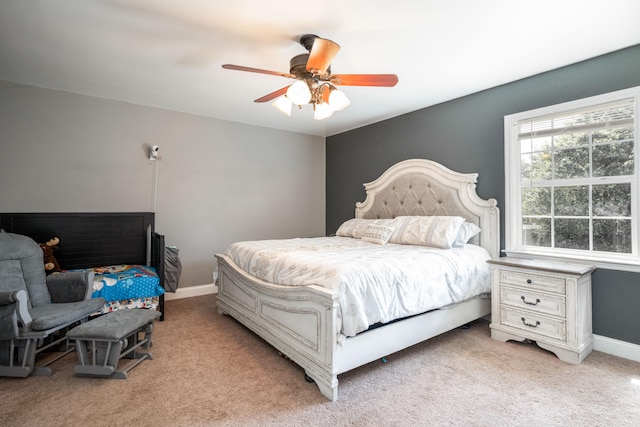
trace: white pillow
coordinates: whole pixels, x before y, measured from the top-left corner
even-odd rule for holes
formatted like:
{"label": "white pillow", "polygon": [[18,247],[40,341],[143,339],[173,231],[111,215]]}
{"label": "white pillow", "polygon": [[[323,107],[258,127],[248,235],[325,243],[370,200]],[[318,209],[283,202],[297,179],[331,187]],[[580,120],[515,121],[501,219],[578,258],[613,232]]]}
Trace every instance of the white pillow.
{"label": "white pillow", "polygon": [[457,216],[405,216],[395,218],[393,224],[396,228],[390,239],[391,243],[428,246],[445,249],[450,249],[453,245],[463,222],[464,218]]}
{"label": "white pillow", "polygon": [[480,233],[481,229],[475,224],[467,222],[464,222],[461,226],[459,230],[458,234],[453,244],[453,247],[462,247],[478,234]]}
{"label": "white pillow", "polygon": [[354,218],[344,222],[338,229],[336,232],[337,236],[357,238],[359,239],[362,238],[368,226],[372,224],[379,225],[390,225],[393,220],[389,219],[370,219]]}
{"label": "white pillow", "polygon": [[386,244],[389,240],[395,229],[396,228],[382,225],[370,224],[366,229],[362,238],[362,240],[382,245]]}
{"label": "white pillow", "polygon": [[369,219],[364,219],[354,218],[344,222],[339,228],[336,233],[337,236],[350,237],[357,238],[361,238],[368,225],[373,223],[373,220]]}

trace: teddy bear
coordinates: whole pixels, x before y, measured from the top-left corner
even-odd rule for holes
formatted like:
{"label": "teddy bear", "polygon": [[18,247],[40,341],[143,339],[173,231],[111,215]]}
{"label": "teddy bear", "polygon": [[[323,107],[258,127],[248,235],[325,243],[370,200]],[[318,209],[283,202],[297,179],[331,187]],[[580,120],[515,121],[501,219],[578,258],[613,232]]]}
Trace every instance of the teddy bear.
{"label": "teddy bear", "polygon": [[61,269],[53,253],[58,250],[59,238],[55,237],[44,243],[39,244],[43,252],[44,257],[45,269],[46,275],[54,272],[60,272]]}

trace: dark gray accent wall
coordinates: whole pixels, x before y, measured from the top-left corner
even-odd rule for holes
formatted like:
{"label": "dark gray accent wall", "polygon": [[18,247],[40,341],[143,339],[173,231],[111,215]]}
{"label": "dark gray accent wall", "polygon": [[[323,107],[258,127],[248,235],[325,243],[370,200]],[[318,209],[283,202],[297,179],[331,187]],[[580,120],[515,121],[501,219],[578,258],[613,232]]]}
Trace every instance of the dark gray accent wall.
{"label": "dark gray accent wall", "polygon": [[[477,93],[327,138],[326,147],[326,234],[333,234],[342,222],[354,216],[355,203],[365,199],[363,184],[375,179],[389,167],[400,161],[412,158],[425,158],[439,162],[457,172],[479,172],[478,193],[483,198],[496,198],[501,211],[501,229],[504,229],[504,136],[503,119],[506,115],[640,85],[640,44],[632,47]],[[593,333],[640,345],[640,311],[637,307],[640,300],[640,274],[599,269],[593,276]],[[504,236],[500,245],[504,249]]]}

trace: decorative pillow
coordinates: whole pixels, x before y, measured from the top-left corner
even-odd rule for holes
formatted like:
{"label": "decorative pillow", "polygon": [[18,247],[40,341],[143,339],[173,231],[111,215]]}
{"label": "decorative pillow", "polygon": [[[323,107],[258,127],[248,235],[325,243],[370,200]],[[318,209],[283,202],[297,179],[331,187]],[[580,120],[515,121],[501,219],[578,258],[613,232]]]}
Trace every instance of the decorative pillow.
{"label": "decorative pillow", "polygon": [[382,225],[370,224],[366,229],[362,238],[362,240],[382,245],[386,244],[389,240],[395,229],[396,228],[388,226]]}
{"label": "decorative pillow", "polygon": [[362,238],[368,226],[372,224],[379,225],[389,225],[394,220],[388,219],[370,219],[354,218],[344,222],[339,228],[336,233],[337,236],[357,238]]}
{"label": "decorative pillow", "polygon": [[350,237],[357,238],[361,238],[369,224],[372,224],[374,220],[368,219],[353,218],[344,222],[338,229],[336,233],[337,236]]}
{"label": "decorative pillow", "polygon": [[391,243],[419,245],[446,249],[450,249],[455,241],[464,218],[457,216],[405,216],[395,218],[393,225],[397,228],[390,238]]}
{"label": "decorative pillow", "polygon": [[467,222],[463,222],[460,228],[457,236],[453,244],[453,247],[462,247],[482,230],[475,224]]}

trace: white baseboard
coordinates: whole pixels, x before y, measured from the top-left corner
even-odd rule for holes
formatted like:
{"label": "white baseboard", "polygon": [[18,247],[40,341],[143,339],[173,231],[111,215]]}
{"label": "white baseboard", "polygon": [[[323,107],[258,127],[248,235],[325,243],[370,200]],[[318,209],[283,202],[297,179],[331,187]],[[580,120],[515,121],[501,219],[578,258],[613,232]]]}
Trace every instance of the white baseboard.
{"label": "white baseboard", "polygon": [[635,361],[640,362],[640,345],[630,343],[610,338],[604,336],[594,335],[593,348],[594,350]]}
{"label": "white baseboard", "polygon": [[193,286],[182,288],[178,288],[175,293],[169,292],[165,292],[165,301],[191,297],[218,293],[218,288],[214,283],[202,285]]}

